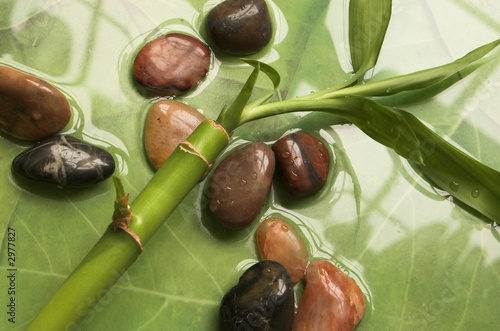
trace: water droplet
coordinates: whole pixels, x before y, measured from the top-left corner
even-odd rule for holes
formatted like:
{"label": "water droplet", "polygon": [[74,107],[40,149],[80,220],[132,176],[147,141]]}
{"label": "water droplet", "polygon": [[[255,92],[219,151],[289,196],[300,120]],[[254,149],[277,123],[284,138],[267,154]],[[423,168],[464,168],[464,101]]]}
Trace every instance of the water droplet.
{"label": "water droplet", "polygon": [[392,89],[390,87],[386,89],[386,93],[390,93]]}
{"label": "water droplet", "polygon": [[281,154],[282,158],[286,159],[290,157],[291,155],[291,153],[287,151],[285,152],[284,152]]}
{"label": "water droplet", "polygon": [[480,195],[480,191],[478,189],[474,189],[473,191],[472,189],[471,196],[474,198],[478,198]]}
{"label": "water droplet", "polygon": [[288,232],[289,230],[287,226],[286,225],[282,225],[281,228],[283,232]]}
{"label": "water droplet", "polygon": [[343,97],[348,98],[352,97],[351,96],[350,94],[347,94]]}
{"label": "water droplet", "polygon": [[241,178],[239,181],[240,185],[245,185],[247,182],[245,179]]}
{"label": "water droplet", "polygon": [[289,176],[292,181],[297,181],[299,180],[299,176],[293,171],[291,171],[290,174],[290,176]]}
{"label": "water droplet", "polygon": [[256,172],[253,172],[252,175],[253,179],[256,180],[258,176]]}
{"label": "water droplet", "polygon": [[451,182],[449,186],[452,191],[457,192],[459,189],[459,184],[456,182]]}
{"label": "water droplet", "polygon": [[314,94],[315,92],[314,91],[310,91],[310,94]]}

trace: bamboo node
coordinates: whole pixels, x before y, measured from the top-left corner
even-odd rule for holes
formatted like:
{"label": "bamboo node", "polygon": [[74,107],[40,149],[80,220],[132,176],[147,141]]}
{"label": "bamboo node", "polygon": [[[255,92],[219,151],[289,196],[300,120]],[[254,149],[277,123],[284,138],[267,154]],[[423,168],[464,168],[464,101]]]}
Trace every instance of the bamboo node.
{"label": "bamboo node", "polygon": [[179,144],[180,151],[181,150],[182,151],[198,157],[199,158],[207,165],[207,166],[209,170],[212,166],[202,154],[197,150],[193,144],[187,141],[184,141]]}
{"label": "bamboo node", "polygon": [[222,130],[225,134],[228,142],[230,141],[230,137],[228,133],[222,125],[213,120],[209,120],[212,124],[213,126]]}
{"label": "bamboo node", "polygon": [[113,231],[115,232],[119,229],[121,229],[131,236],[138,245],[142,252],[143,248],[140,239],[130,228],[130,224],[133,218],[131,209],[129,203],[128,205],[129,194],[122,196],[119,193],[117,196],[117,200],[115,200],[115,210],[112,219]]}

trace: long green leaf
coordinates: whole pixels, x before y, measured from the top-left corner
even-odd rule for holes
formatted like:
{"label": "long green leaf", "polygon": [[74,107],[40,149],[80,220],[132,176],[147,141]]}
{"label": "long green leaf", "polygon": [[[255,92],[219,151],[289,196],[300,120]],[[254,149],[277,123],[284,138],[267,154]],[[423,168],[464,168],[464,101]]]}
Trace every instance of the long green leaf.
{"label": "long green leaf", "polygon": [[[458,60],[441,66],[420,71],[375,82],[345,88],[341,90],[334,91],[320,95],[315,95],[316,98],[335,98],[348,96],[365,97],[376,97],[392,95],[400,92],[426,88],[432,85],[440,82],[453,75],[478,60],[482,58],[496,48],[500,43],[499,39],[477,48]],[[307,96],[309,99],[311,96]]]}
{"label": "long green leaf", "polygon": [[363,74],[375,66],[383,43],[391,15],[392,4],[392,0],[350,0],[349,7],[349,39],[350,53],[353,69],[356,74]]}
{"label": "long green leaf", "polygon": [[410,126],[420,141],[419,153],[423,158],[424,164],[419,164],[418,169],[442,189],[446,191],[455,198],[478,211],[492,220],[500,224],[500,172],[489,167],[461,151],[445,140],[411,114],[402,110],[396,110]]}

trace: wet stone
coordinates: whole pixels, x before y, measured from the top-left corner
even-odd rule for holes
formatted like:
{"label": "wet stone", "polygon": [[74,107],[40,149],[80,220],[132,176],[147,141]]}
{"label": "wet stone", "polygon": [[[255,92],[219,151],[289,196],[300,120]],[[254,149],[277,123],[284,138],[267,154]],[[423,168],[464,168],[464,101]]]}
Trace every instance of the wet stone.
{"label": "wet stone", "polygon": [[258,227],[256,233],[256,242],[259,254],[261,260],[270,260],[277,261],[285,267],[290,275],[293,284],[300,281],[304,275],[308,262],[308,252],[304,241],[296,229],[291,224],[280,218],[269,218],[261,223]]}
{"label": "wet stone", "polygon": [[294,313],[294,292],[290,277],[284,267],[277,262],[273,261],[263,261],[257,263],[248,269],[240,278],[238,284],[225,294],[221,302],[220,311],[220,330],[278,330],[287,331],[292,330],[292,325]]}
{"label": "wet stone", "polygon": [[215,45],[222,50],[231,54],[242,55],[255,53],[261,50],[270,42],[273,32],[273,27],[267,4],[264,0],[227,0],[214,7],[209,13],[206,19],[206,26],[208,34]]}
{"label": "wet stone", "polygon": [[293,331],[354,330],[364,314],[365,303],[363,294],[355,282],[348,276],[328,261],[317,260],[313,262],[307,267],[305,279],[306,285],[302,296],[299,303],[293,324]]}
{"label": "wet stone", "polygon": [[37,143],[32,147],[20,154],[13,160],[12,169],[15,173],[24,178],[36,181],[53,183],[59,186],[89,186],[103,181],[108,178],[114,173],[115,165],[112,155],[102,149],[67,135],[57,135],[48,138]]}
{"label": "wet stone", "polygon": [[69,104],[65,96],[53,86],[45,81],[5,66],[0,66],[0,130],[16,138],[27,140],[39,140],[53,135],[61,131],[69,121],[71,117],[71,112]]}
{"label": "wet stone", "polygon": [[195,109],[181,102],[170,100],[156,102],[149,110],[145,125],[144,142],[147,155],[149,160],[155,169],[159,169],[164,162],[172,153],[178,145],[180,143],[187,139],[200,123],[206,119],[202,114]]}
{"label": "wet stone", "polygon": [[173,96],[181,94],[195,87],[206,75],[209,69],[210,63],[210,52],[206,46],[200,41],[188,35],[176,33],[171,33],[158,38],[148,43],[140,50],[135,59],[133,67],[133,74],[136,80],[145,90],[154,95],[161,96]]}
{"label": "wet stone", "polygon": [[261,142],[255,142],[247,145],[234,151],[220,163],[214,172],[210,180],[208,192],[209,198],[209,208],[219,223],[226,228],[231,229],[240,229],[246,227],[256,218],[264,204],[266,198],[270,188],[275,166],[275,160],[273,151],[265,144]]}
{"label": "wet stone", "polygon": [[309,134],[301,132],[297,132],[286,136],[280,139],[274,144],[272,148],[276,156],[277,171],[285,187],[292,195],[299,196],[305,196],[314,194],[318,191],[325,185],[329,171],[330,165],[330,156],[327,148],[320,140]]}

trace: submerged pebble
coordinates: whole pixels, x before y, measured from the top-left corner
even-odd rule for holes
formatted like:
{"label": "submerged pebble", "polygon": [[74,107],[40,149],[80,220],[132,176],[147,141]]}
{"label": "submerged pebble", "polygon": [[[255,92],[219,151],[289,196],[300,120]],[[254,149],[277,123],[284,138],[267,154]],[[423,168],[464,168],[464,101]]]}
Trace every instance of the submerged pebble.
{"label": "submerged pebble", "polygon": [[135,59],[133,67],[133,74],[138,83],[146,90],[151,93],[158,96],[173,96],[181,94],[196,86],[206,75],[209,69],[210,63],[210,52],[206,46],[199,40],[187,35],[178,33],[171,33],[158,38],[148,43],[140,50]]}
{"label": "submerged pebble", "polygon": [[207,31],[214,44],[222,50],[229,53],[240,55],[250,54],[255,53],[261,50],[270,42],[273,32],[273,27],[267,4],[264,0],[226,0],[213,8],[209,13],[206,20]]}
{"label": "submerged pebble", "polygon": [[221,225],[230,229],[240,229],[245,227],[251,223],[259,213],[264,203],[270,188],[275,166],[275,160],[273,151],[265,144],[261,142],[254,142],[236,150],[223,160],[216,169],[211,178],[208,191],[209,199],[209,208]]}
{"label": "submerged pebble", "polygon": [[293,324],[294,331],[354,330],[357,325],[363,316],[365,306],[363,294],[355,282],[345,274],[328,261],[324,261],[319,260],[311,263],[308,267],[306,271],[305,281],[306,283],[304,291],[299,303]]}
{"label": "submerged pebble", "polygon": [[257,229],[256,234],[256,241],[259,254],[261,260],[273,260],[278,262],[286,268],[290,275],[293,284],[301,280],[304,275],[308,261],[308,252],[305,243],[297,230],[284,220],[279,218],[271,218],[262,222]]}
{"label": "submerged pebble", "polygon": [[309,134],[301,132],[297,132],[286,136],[278,140],[272,147],[276,155],[277,171],[286,189],[292,194],[296,196],[305,196],[313,194],[320,190],[326,182],[329,171],[330,163],[330,158],[328,150],[320,140]]}
{"label": "submerged pebble", "polygon": [[57,89],[45,81],[5,66],[0,66],[0,130],[5,132],[13,137],[25,140],[36,140],[45,138],[53,135],[61,131],[69,121],[71,117],[71,113],[69,104],[65,96]]}
{"label": "submerged pebble", "polygon": [[195,109],[183,103],[172,100],[166,100],[155,103],[150,109],[146,121],[144,137],[145,148],[149,160],[155,169],[159,169],[161,166],[179,144],[185,140],[205,118],[202,114]]}
{"label": "submerged pebble", "polygon": [[60,186],[88,186],[103,181],[111,176],[115,169],[115,165],[113,157],[107,151],[67,135],[56,135],[41,141],[32,147],[20,154],[13,160],[12,167],[13,171],[23,178],[37,181],[54,183]]}
{"label": "submerged pebble", "polygon": [[291,330],[294,312],[294,292],[290,277],[284,267],[275,261],[263,261],[257,263],[248,269],[240,278],[238,284],[229,291],[222,299],[220,309],[220,330],[278,330],[287,331]]}

